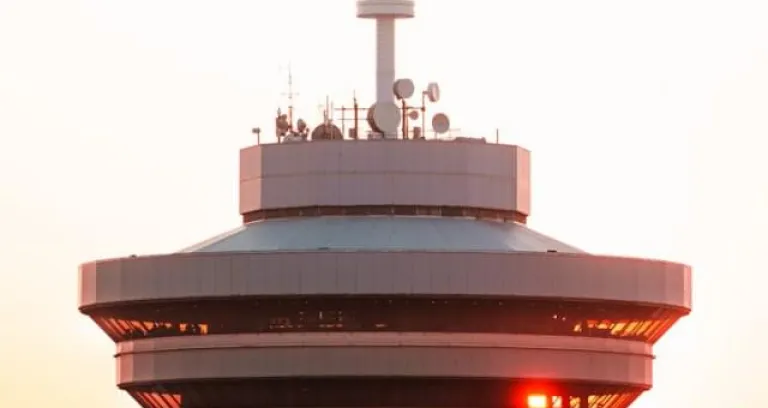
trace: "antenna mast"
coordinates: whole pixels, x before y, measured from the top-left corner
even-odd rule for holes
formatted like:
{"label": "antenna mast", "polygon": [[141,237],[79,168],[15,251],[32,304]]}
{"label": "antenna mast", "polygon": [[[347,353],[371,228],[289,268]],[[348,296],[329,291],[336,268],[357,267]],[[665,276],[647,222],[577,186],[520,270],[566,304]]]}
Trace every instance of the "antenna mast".
{"label": "antenna mast", "polygon": [[294,96],[298,96],[299,95],[293,92],[293,86],[292,67],[290,62],[288,65],[288,90],[287,94],[289,103],[288,110],[288,122],[293,129],[293,127]]}

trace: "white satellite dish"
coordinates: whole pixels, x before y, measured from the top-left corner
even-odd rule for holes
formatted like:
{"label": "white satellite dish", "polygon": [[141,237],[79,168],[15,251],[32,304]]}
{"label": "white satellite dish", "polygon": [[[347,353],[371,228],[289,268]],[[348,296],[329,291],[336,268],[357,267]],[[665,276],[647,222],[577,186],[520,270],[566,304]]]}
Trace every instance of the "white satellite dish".
{"label": "white satellite dish", "polygon": [[450,121],[447,115],[442,113],[438,113],[433,116],[432,121],[432,127],[434,131],[438,134],[443,134],[447,132],[450,128]]}
{"label": "white satellite dish", "polygon": [[411,120],[417,120],[419,117],[419,111],[415,110],[411,110],[408,114],[408,118]]}
{"label": "white satellite dish", "polygon": [[412,80],[406,78],[404,79],[399,79],[394,83],[393,88],[394,93],[398,99],[407,99],[413,96],[415,90],[415,86]]}
{"label": "white satellite dish", "polygon": [[395,137],[402,120],[400,109],[397,105],[391,102],[378,102],[369,107],[367,120],[369,125],[374,131],[382,134],[386,137]]}
{"label": "white satellite dish", "polygon": [[425,92],[426,95],[429,100],[434,103],[439,101],[440,99],[440,88],[438,84],[434,82],[428,84],[427,90]]}

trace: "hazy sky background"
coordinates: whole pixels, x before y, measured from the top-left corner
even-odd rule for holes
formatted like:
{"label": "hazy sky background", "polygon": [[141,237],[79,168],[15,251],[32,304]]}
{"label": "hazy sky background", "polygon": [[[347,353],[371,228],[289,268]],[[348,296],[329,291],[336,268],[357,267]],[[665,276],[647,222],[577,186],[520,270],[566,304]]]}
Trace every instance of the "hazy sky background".
{"label": "hazy sky background", "polygon": [[[285,101],[285,65],[292,62],[298,96],[298,114],[317,124],[319,103],[328,95],[339,105],[350,105],[353,91],[370,102],[374,91],[373,23],[355,20],[352,0],[205,0],[0,0],[0,322],[0,407],[136,407],[114,384],[114,344],[77,310],[77,265],[94,258],[174,251],[237,225],[237,150],[253,142],[250,128],[260,125],[271,138],[274,110]],[[455,127],[472,136],[491,136],[498,127],[504,140],[533,150],[533,228],[593,252],[663,258],[691,263],[694,269],[694,314],[677,325],[656,347],[655,387],[636,405],[641,408],[748,407],[768,405],[764,373],[768,363],[768,331],[765,251],[768,223],[768,162],[764,153],[768,131],[768,4],[763,0],[696,1],[690,0],[489,0],[457,1],[419,0],[416,19],[399,25],[398,73],[423,85],[432,80],[441,82],[444,98],[439,107],[450,115]]]}

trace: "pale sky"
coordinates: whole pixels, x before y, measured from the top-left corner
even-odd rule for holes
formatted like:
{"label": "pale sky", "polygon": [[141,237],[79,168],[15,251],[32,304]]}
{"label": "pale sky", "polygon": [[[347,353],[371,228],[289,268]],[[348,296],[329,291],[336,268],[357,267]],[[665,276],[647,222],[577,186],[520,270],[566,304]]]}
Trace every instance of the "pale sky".
{"label": "pale sky", "polygon": [[[174,251],[238,225],[237,202],[238,149],[254,142],[249,129],[261,125],[271,136],[273,116],[286,86],[284,65],[292,63],[298,97],[298,115],[316,122],[319,104],[328,94],[337,106],[350,104],[353,91],[364,101],[370,101],[374,91],[373,23],[355,20],[353,0],[162,0],[0,0],[0,322],[0,407],[137,407],[115,387],[114,344],[77,310],[77,265],[95,258]],[[768,45],[768,4],[763,0],[580,0],[491,0],[455,1],[419,0],[417,19],[399,24],[398,73],[422,85],[438,80],[445,96],[439,107],[451,116],[454,127],[471,136],[492,136],[498,127],[504,142],[521,145],[533,151],[533,228],[595,253],[665,258],[694,265],[694,313],[674,327],[656,347],[655,386],[635,405],[640,408],[748,407],[768,405],[764,373],[768,363],[768,300],[762,247],[768,236]]]}

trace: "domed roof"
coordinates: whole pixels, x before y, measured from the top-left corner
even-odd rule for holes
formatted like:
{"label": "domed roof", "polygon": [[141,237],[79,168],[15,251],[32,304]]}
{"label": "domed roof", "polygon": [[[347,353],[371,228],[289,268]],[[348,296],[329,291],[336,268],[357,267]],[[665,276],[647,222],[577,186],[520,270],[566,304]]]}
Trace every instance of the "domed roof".
{"label": "domed roof", "polygon": [[331,123],[328,123],[317,126],[311,133],[311,140],[339,140],[343,139],[343,135],[340,129],[335,125]]}
{"label": "domed roof", "polygon": [[545,252],[549,250],[571,253],[585,253],[583,251],[534,231],[521,224],[460,218],[397,216],[327,216],[317,217],[274,219],[251,223],[183,250],[179,252],[228,252],[332,250],[367,250],[378,251],[397,250],[430,251]]}

